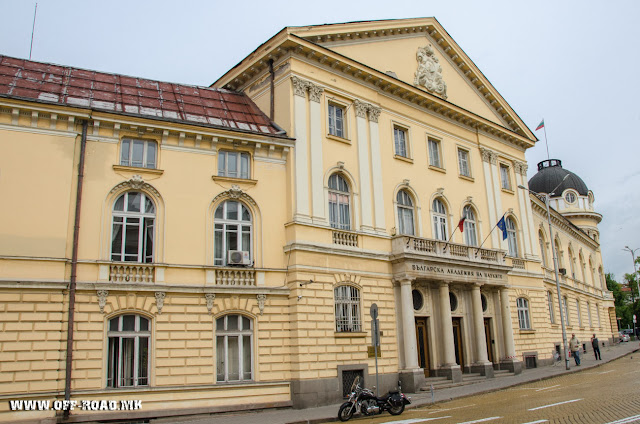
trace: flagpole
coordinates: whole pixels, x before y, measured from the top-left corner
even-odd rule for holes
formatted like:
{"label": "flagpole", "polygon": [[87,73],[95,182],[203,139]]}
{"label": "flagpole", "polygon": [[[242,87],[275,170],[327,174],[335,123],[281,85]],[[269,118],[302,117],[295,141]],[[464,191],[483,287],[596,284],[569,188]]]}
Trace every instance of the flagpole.
{"label": "flagpole", "polygon": [[546,131],[546,123],[543,127],[545,136],[545,140],[546,148],[547,152],[548,160],[550,159],[550,155],[549,152],[547,136]]}
{"label": "flagpole", "polygon": [[30,48],[29,60],[31,60],[33,43],[35,27],[37,11],[37,2],[35,5],[34,16],[34,18],[32,28],[32,32]]}
{"label": "flagpole", "polygon": [[503,218],[502,216],[501,219],[497,221],[493,228],[492,228],[490,232],[477,249],[476,254],[475,252],[475,256],[476,258],[480,250],[486,241],[491,235],[493,231],[498,225],[499,222],[503,219],[506,214],[503,214]]}

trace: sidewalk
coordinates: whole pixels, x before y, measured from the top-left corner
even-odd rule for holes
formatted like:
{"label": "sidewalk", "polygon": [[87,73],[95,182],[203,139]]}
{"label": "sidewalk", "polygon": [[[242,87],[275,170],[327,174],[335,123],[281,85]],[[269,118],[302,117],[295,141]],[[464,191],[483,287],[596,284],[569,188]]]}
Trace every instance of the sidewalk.
{"label": "sidewalk", "polygon": [[[443,389],[435,392],[433,401],[436,403],[502,389],[527,383],[551,378],[563,374],[582,371],[598,366],[639,350],[638,341],[631,341],[601,349],[602,361],[596,361],[591,351],[581,356],[581,366],[575,366],[574,360],[570,357],[570,370],[566,371],[564,360],[556,365],[530,369],[525,369],[520,375],[489,379],[480,383],[464,386]],[[337,421],[337,414],[340,404],[298,410],[294,409],[267,410],[237,413],[222,414],[206,417],[185,417],[176,420],[175,417],[170,421],[182,424],[316,424]],[[407,409],[430,405],[432,401],[430,391],[413,394],[407,393],[413,402]],[[168,422],[163,419],[150,421],[154,423],[161,423]]]}

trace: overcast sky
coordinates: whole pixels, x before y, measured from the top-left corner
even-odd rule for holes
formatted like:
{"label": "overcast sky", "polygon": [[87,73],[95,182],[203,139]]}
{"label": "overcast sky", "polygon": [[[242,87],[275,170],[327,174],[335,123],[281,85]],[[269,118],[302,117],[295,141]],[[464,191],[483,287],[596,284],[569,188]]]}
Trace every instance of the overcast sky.
{"label": "overcast sky", "polygon": [[[297,26],[367,20],[425,17],[435,16],[443,26],[532,130],[544,117],[551,158],[561,159],[564,167],[580,176],[595,194],[595,209],[604,216],[600,229],[605,271],[614,273],[618,281],[633,269],[631,255],[624,247],[640,248],[640,221],[637,216],[640,205],[640,145],[637,127],[640,122],[638,70],[640,63],[640,2],[635,0],[603,2],[589,1],[438,1],[370,0],[365,2],[324,0],[311,2],[265,1],[150,1],[39,0],[32,56],[33,60],[174,82],[208,86],[262,43],[286,26]],[[0,10],[4,17],[0,26],[0,54],[24,58],[29,56],[35,1],[0,0]],[[537,171],[536,163],[547,158],[543,131],[537,131],[540,142],[526,153],[530,179]]]}

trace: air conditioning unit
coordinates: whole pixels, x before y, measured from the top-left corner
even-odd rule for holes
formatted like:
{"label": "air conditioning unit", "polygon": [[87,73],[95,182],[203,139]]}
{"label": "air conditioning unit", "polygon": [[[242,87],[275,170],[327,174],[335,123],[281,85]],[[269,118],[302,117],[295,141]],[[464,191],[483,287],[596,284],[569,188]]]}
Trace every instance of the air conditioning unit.
{"label": "air conditioning unit", "polygon": [[250,259],[250,255],[248,251],[244,251],[230,250],[228,254],[227,264],[232,265],[250,265],[251,263]]}
{"label": "air conditioning unit", "polygon": [[566,269],[564,268],[559,268],[558,270],[559,274],[566,275]]}

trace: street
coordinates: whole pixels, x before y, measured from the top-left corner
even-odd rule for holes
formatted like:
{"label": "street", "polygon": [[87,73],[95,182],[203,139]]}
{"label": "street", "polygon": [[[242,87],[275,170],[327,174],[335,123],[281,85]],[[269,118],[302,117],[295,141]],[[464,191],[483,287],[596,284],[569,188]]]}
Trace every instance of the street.
{"label": "street", "polygon": [[[575,423],[614,424],[640,423],[640,354],[633,354],[595,368],[486,394],[478,395],[409,410],[398,416],[392,416],[387,413],[373,418],[363,418],[353,420],[360,423],[371,423],[402,424],[425,423],[443,424],[502,423],[532,424],[537,423]],[[571,367],[575,366],[572,360]]]}

